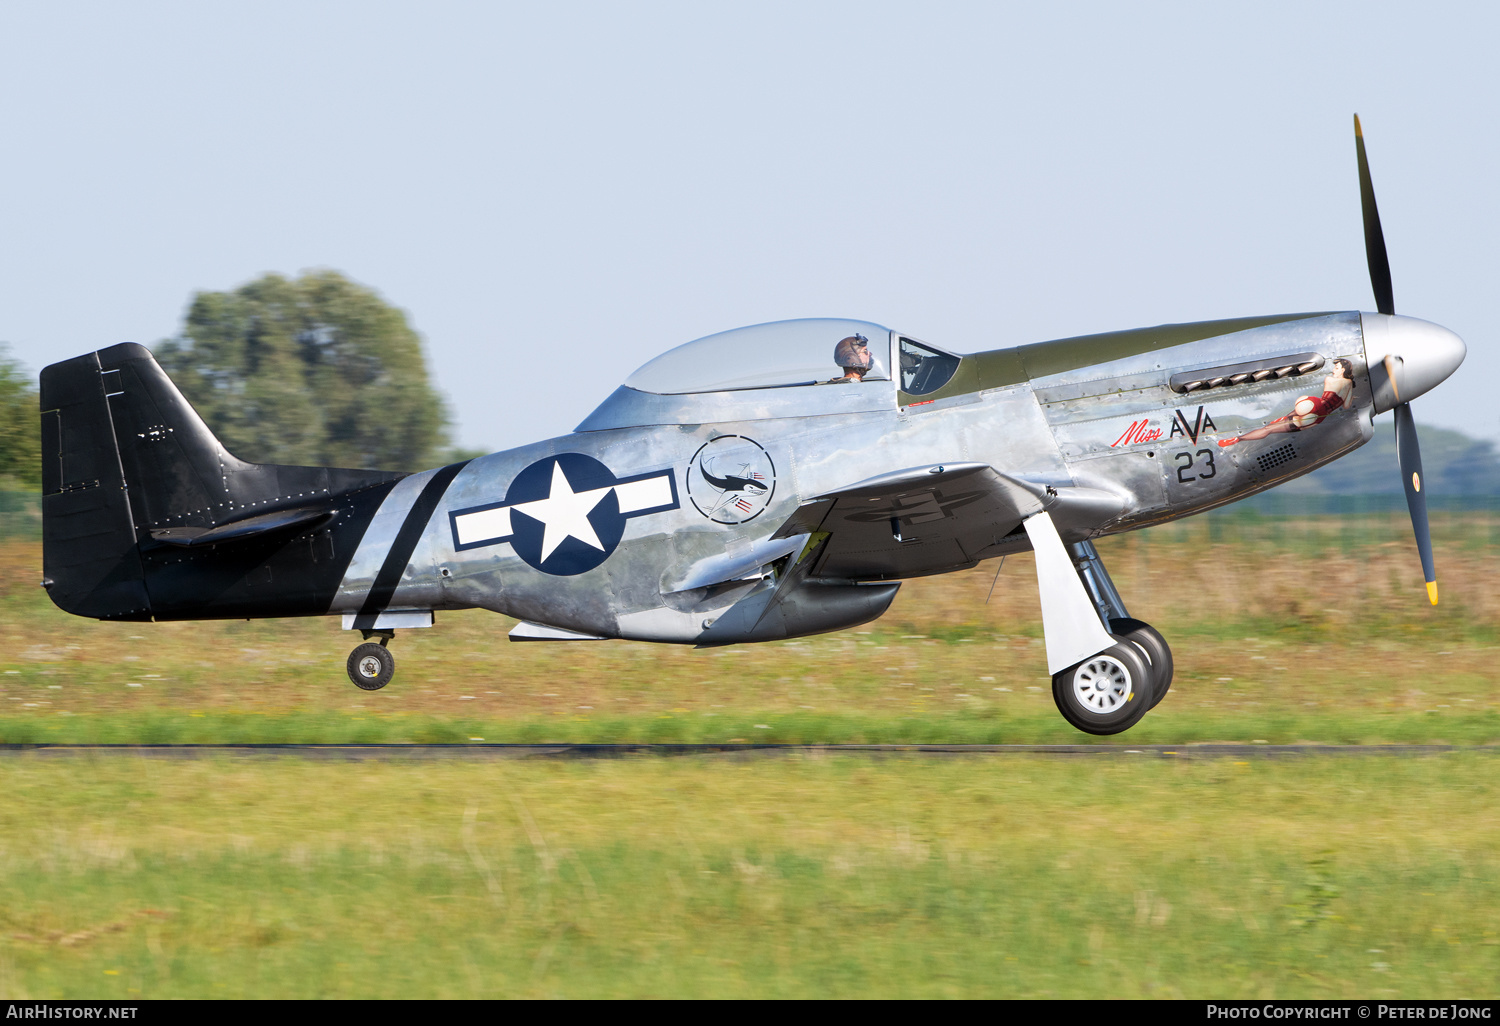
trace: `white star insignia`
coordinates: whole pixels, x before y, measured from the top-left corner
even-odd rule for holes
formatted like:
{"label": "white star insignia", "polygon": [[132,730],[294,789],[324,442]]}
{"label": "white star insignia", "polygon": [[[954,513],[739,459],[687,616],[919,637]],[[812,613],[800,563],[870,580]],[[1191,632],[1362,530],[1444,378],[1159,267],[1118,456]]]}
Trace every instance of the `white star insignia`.
{"label": "white star insignia", "polygon": [[539,521],[545,525],[540,561],[544,562],[569,536],[601,551],[605,549],[587,516],[614,487],[614,485],[575,493],[564,473],[560,462],[554,462],[550,492],[547,498],[514,505],[511,509]]}

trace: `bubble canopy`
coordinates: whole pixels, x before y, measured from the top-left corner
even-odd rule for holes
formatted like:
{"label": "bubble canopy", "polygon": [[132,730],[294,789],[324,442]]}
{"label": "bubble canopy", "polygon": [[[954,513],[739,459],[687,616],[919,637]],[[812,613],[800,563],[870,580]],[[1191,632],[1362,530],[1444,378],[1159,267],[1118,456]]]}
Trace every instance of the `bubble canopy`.
{"label": "bubble canopy", "polygon": [[813,385],[842,375],[834,360],[834,348],[844,338],[858,334],[867,337],[872,364],[864,376],[864,381],[889,381],[890,329],[872,322],[827,318],[810,318],[766,323],[713,334],[676,347],[640,367],[624,383],[628,389],[665,395]]}

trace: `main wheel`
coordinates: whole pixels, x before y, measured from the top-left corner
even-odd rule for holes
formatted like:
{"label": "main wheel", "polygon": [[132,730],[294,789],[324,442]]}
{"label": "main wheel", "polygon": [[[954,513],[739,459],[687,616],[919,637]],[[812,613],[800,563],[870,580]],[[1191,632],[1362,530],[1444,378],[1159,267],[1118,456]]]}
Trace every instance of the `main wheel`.
{"label": "main wheel", "polygon": [[1053,676],[1053,696],[1058,709],[1069,723],[1082,731],[1097,735],[1110,735],[1124,731],[1138,722],[1150,708],[1154,687],[1151,669],[1135,644],[1116,635],[1117,645]]}
{"label": "main wheel", "polygon": [[1154,709],[1162,700],[1170,688],[1174,672],[1174,659],[1165,638],[1154,628],[1145,622],[1128,618],[1110,620],[1111,633],[1126,638],[1142,650],[1151,668],[1154,687],[1154,694],[1149,707]]}
{"label": "main wheel", "polygon": [[395,673],[395,659],[389,649],[379,643],[365,643],[356,647],[351,653],[347,661],[346,667],[349,678],[358,688],[371,691],[381,689],[389,683]]}

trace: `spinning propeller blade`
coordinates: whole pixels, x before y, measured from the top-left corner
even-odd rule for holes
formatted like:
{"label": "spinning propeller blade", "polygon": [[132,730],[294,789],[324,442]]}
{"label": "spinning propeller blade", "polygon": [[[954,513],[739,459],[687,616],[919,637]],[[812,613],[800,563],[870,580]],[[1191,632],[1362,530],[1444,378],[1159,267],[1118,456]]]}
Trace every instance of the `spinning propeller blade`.
{"label": "spinning propeller blade", "polygon": [[[1400,402],[1394,409],[1398,458],[1405,494],[1422,565],[1430,602],[1436,606],[1438,598],[1419,447],[1415,423],[1409,402]],[[1394,315],[1394,307],[1391,273],[1360,122],[1357,113],[1354,120],[1364,230],[1368,267],[1379,314]],[[1387,355],[1384,366],[1396,399],[1400,400],[1400,359]]]}
{"label": "spinning propeller blade", "polygon": [[1391,273],[1360,122],[1357,113],[1354,120],[1364,231],[1369,271],[1378,311],[1383,314],[1394,314],[1394,308]]}
{"label": "spinning propeller blade", "polygon": [[1403,403],[1395,408],[1395,426],[1399,465],[1430,601],[1437,605],[1437,589],[1430,534],[1428,523],[1420,453],[1417,440],[1416,427],[1409,404]]}

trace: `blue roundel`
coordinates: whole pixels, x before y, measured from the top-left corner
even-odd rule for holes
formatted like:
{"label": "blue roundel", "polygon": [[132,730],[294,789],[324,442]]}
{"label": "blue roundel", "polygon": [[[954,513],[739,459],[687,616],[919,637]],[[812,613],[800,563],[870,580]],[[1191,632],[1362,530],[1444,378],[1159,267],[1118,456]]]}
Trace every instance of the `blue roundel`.
{"label": "blue roundel", "polygon": [[570,576],[584,573],[602,564],[620,543],[628,518],[679,508],[675,474],[670,468],[618,479],[608,467],[593,457],[577,453],[565,453],[544,458],[522,469],[511,482],[504,500],[450,512],[455,552],[507,542],[526,564],[549,575]]}
{"label": "blue roundel", "polygon": [[512,546],[517,555],[531,567],[552,575],[569,576],[580,574],[599,566],[616,549],[624,533],[625,523],[615,491],[616,478],[604,464],[586,454],[566,453],[533,463],[518,474],[507,491],[507,501],[511,506]]}

